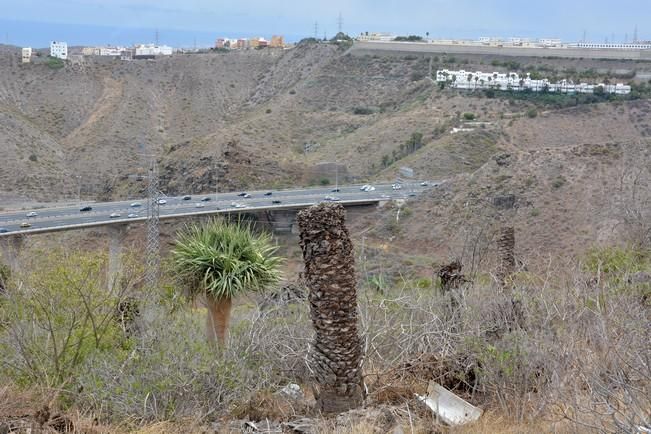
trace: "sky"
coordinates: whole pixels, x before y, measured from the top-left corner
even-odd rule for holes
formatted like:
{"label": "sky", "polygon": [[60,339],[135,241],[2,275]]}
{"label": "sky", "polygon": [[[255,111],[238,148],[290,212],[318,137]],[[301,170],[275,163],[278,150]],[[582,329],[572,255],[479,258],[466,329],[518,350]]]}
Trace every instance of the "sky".
{"label": "sky", "polygon": [[498,0],[336,0],[320,1],[298,0],[0,0],[0,42],[21,46],[47,47],[50,40],[66,41],[70,45],[112,45],[154,42],[157,30],[160,43],[177,47],[212,46],[216,37],[244,37],[282,35],[291,42],[315,35],[316,22],[318,37],[332,37],[338,30],[338,18],[341,13],[343,31],[353,36],[365,31],[390,32],[399,35],[413,34],[438,38],[476,38],[483,36],[557,37],[567,41],[582,40],[585,31],[587,39],[595,42],[632,40],[635,27],[638,26],[638,39],[651,40],[651,0],[560,0],[530,1]]}

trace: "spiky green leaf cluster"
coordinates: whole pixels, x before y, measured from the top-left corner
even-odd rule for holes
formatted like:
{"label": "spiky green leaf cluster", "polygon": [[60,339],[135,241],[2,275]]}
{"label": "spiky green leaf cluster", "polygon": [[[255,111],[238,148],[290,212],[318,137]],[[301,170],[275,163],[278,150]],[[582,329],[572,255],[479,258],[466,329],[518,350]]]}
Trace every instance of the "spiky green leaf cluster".
{"label": "spiky green leaf cluster", "polygon": [[282,259],[276,255],[277,247],[273,244],[270,234],[255,234],[250,224],[240,222],[231,223],[221,219],[214,219],[206,224],[190,226],[180,234],[172,253],[177,274],[188,287],[192,295],[205,294],[216,299],[231,298],[248,291],[259,291],[277,282],[280,277],[279,265]]}

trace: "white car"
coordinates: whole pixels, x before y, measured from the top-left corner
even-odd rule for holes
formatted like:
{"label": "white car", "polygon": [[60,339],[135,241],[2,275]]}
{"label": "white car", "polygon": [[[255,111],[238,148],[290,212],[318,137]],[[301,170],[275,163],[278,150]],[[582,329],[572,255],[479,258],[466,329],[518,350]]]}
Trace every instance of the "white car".
{"label": "white car", "polygon": [[231,205],[231,207],[238,208],[243,208],[247,206],[245,205],[240,203],[232,202]]}
{"label": "white car", "polygon": [[137,207],[141,207],[141,203],[139,202],[134,202],[130,204],[130,207],[134,207],[133,208]]}
{"label": "white car", "polygon": [[205,204],[200,202],[195,204],[195,208],[204,208],[205,206]]}
{"label": "white car", "polygon": [[168,202],[164,199],[159,199],[158,202],[159,205],[163,205],[167,203]]}
{"label": "white car", "polygon": [[369,192],[374,191],[375,191],[375,187],[370,185],[363,191]]}
{"label": "white car", "polygon": [[393,184],[392,187],[393,190],[399,190],[403,187],[399,184]]}
{"label": "white car", "polygon": [[360,190],[364,191],[368,191],[367,190],[368,187],[369,189],[370,185],[362,185],[364,186],[360,187]]}
{"label": "white car", "polygon": [[112,218],[119,218],[121,216],[120,213],[114,212],[112,213],[111,213],[109,217]]}
{"label": "white car", "polygon": [[429,185],[427,181],[424,181],[419,184],[422,186],[427,186]]}
{"label": "white car", "polygon": [[27,212],[26,217],[36,217],[38,214],[34,211],[28,213]]}
{"label": "white car", "polygon": [[341,200],[337,197],[331,196],[327,195],[329,196],[325,196],[324,200],[329,201],[339,201]]}
{"label": "white car", "polygon": [[134,218],[138,217],[138,214],[134,213],[131,213],[126,216],[129,218]]}

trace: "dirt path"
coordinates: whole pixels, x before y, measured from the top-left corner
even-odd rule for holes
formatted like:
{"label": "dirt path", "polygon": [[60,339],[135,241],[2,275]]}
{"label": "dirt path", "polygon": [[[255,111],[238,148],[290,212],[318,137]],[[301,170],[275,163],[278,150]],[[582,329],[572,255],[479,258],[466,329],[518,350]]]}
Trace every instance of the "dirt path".
{"label": "dirt path", "polygon": [[89,133],[95,124],[104,117],[111,114],[116,106],[122,98],[123,91],[123,87],[122,83],[107,76],[103,81],[104,86],[102,94],[95,104],[90,114],[85,121],[64,138],[62,142],[67,145],[74,145],[78,144],[85,134]]}

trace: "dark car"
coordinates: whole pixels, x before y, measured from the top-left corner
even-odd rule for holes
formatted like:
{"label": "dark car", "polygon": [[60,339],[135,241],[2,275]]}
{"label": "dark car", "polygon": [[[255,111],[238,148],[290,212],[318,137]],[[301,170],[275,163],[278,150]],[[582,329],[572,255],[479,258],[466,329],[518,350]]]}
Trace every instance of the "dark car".
{"label": "dark car", "polygon": [[81,208],[80,207],[80,212],[84,212],[91,211],[92,209],[92,207],[90,206],[85,206]]}
{"label": "dark car", "polygon": [[282,202],[279,200],[274,200],[273,199],[272,204],[279,204]]}
{"label": "dark car", "polygon": [[244,197],[249,193],[244,192],[240,193],[237,195],[240,197]]}
{"label": "dark car", "polygon": [[270,192],[267,192],[263,195],[266,196],[270,196],[274,193]]}
{"label": "dark car", "polygon": [[334,192],[340,192],[340,189],[339,188],[335,188],[330,191]]}
{"label": "dark car", "polygon": [[0,233],[7,233],[10,231],[6,228],[1,228],[0,226]]}
{"label": "dark car", "polygon": [[207,196],[205,198],[204,196],[201,200],[202,202],[206,202],[211,200],[211,198]]}
{"label": "dark car", "polygon": [[183,196],[182,200],[187,201],[187,200],[191,200],[191,196],[187,195],[185,196]]}

